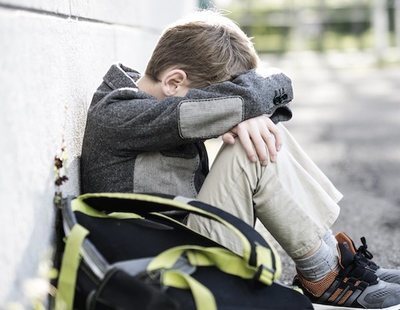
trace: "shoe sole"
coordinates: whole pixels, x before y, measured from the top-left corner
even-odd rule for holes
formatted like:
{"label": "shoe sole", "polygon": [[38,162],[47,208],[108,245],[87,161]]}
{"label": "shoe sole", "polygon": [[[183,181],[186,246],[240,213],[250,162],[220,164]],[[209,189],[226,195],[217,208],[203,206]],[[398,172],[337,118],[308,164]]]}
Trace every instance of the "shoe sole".
{"label": "shoe sole", "polygon": [[[359,310],[364,308],[345,307],[343,307],[331,305],[313,304],[314,309],[317,310]],[[384,308],[380,308],[376,309],[377,308],[371,309],[373,308],[365,308],[365,309],[366,310],[370,309],[371,310],[400,310],[400,305],[394,305],[396,306],[392,306]]]}

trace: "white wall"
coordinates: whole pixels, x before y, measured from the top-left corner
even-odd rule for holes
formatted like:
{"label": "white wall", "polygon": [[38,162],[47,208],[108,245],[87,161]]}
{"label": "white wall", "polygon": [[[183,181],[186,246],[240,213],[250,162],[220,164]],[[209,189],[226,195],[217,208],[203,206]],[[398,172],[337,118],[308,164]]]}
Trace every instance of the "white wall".
{"label": "white wall", "polygon": [[66,173],[70,179],[63,189],[64,194],[77,194],[78,187],[77,167],[73,159],[80,154],[81,144],[87,109],[93,92],[100,83],[103,75],[111,64],[118,61],[142,71],[163,26],[195,8],[197,1],[193,0],[112,0],[0,0],[0,193],[1,197],[0,216],[0,308],[11,301],[24,302],[24,284],[28,278],[36,277],[39,262],[44,259],[51,248],[51,239],[54,227],[54,213],[53,198],[55,189],[53,161],[62,144],[62,136],[65,138],[69,166]]}

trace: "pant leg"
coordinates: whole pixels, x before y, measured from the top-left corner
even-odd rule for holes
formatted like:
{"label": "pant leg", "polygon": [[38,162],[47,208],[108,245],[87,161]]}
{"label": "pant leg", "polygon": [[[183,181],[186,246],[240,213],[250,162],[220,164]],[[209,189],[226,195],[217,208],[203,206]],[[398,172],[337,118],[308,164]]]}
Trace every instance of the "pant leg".
{"label": "pant leg", "polygon": [[310,158],[300,146],[293,136],[290,133],[282,123],[280,123],[276,126],[278,126],[286,145],[288,150],[291,154],[302,167],[306,170],[308,174],[318,182],[323,189],[336,203],[340,201],[343,196],[336,188],[327,177]]}
{"label": "pant leg", "polygon": [[[312,162],[295,142],[286,129],[279,126],[284,143],[276,162],[264,167],[257,163],[250,163],[238,140],[234,145],[223,145],[220,150],[197,198],[202,201],[218,207],[237,216],[252,226],[256,216],[288,254],[294,258],[302,256],[314,247],[324,234],[335,221],[339,213],[339,208],[336,203],[340,198],[340,194],[318,168]],[[240,245],[233,235],[221,226],[211,221],[191,215],[188,219],[188,226],[208,236],[235,251],[241,253]]]}

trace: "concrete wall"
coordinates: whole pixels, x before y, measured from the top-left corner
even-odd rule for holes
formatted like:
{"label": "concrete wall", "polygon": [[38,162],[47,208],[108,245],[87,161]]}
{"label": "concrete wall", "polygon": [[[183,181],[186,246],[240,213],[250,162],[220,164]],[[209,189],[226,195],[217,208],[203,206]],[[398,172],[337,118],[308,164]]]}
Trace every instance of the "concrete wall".
{"label": "concrete wall", "polygon": [[70,179],[62,189],[64,194],[76,194],[79,187],[75,157],[79,156],[86,115],[91,96],[110,64],[120,62],[142,71],[163,26],[195,8],[196,0],[133,0],[0,0],[0,167],[1,171],[0,186],[1,203],[0,210],[0,308],[11,301],[24,302],[24,282],[37,275],[38,265],[49,253],[54,226],[54,157],[61,148],[64,138],[68,157],[67,174]]}

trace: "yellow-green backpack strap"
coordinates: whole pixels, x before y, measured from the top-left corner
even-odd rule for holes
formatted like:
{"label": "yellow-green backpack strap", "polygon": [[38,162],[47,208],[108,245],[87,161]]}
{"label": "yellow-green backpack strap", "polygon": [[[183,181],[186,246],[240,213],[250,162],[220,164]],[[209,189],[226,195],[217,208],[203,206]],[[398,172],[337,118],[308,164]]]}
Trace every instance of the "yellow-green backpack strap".
{"label": "yellow-green backpack strap", "polygon": [[72,211],[76,212],[80,212],[86,215],[99,218],[123,219],[139,219],[143,218],[141,216],[134,213],[126,212],[118,212],[106,213],[99,211],[85,203],[83,200],[78,199],[74,199],[71,203],[71,207]]}
{"label": "yellow-green backpack strap", "polygon": [[161,280],[162,284],[167,286],[184,289],[190,289],[194,299],[197,310],[217,310],[215,299],[213,295],[208,288],[193,278],[189,275],[179,271],[175,270],[168,270],[163,272]]}
{"label": "yellow-green backpack strap", "polygon": [[80,251],[83,242],[85,238],[90,232],[82,226],[76,223],[71,230],[67,238],[58,281],[56,298],[55,299],[55,310],[72,310],[73,308],[74,295],[78,269],[81,258]]}
{"label": "yellow-green backpack strap", "polygon": [[270,286],[274,279],[274,274],[268,267],[260,270],[257,267],[251,266],[240,256],[235,254],[228,250],[218,247],[205,247],[190,245],[187,246],[180,246],[169,249],[161,253],[151,261],[147,268],[148,271],[153,271],[159,269],[173,269],[175,264],[179,258],[185,255],[192,266],[214,266],[225,273],[237,276],[246,279],[253,279],[257,273],[260,272],[262,273],[257,277],[259,281]]}

